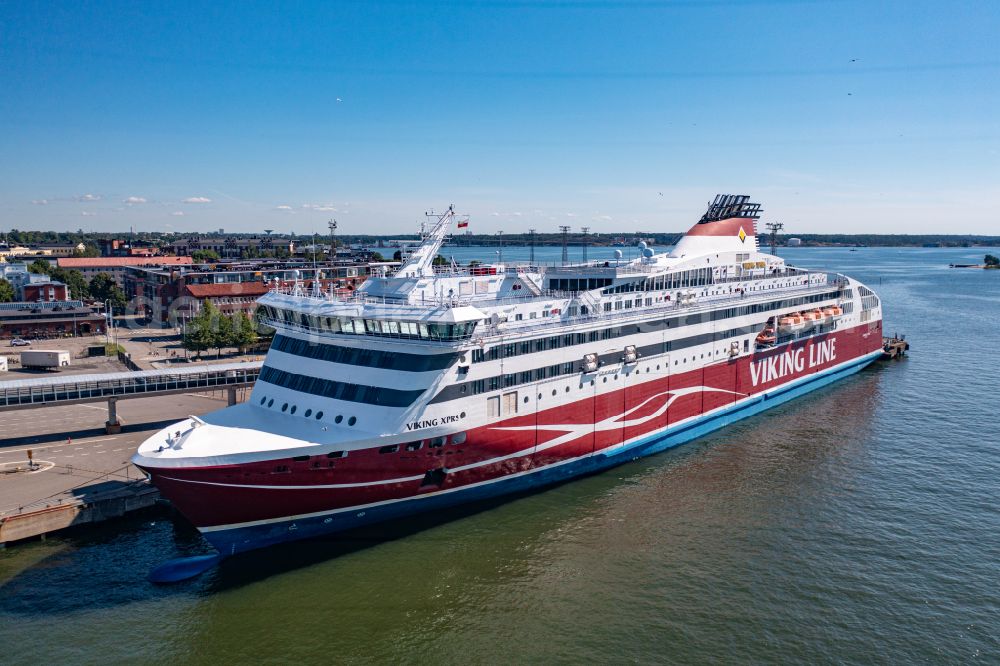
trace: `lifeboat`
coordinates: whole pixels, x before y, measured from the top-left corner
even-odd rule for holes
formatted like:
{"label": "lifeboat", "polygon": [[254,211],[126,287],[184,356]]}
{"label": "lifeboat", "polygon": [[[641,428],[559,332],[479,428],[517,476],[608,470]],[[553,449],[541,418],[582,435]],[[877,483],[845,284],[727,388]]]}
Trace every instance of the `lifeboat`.
{"label": "lifeboat", "polygon": [[776,341],[774,330],[771,326],[767,326],[759,333],[756,339],[756,344],[764,346],[773,345]]}
{"label": "lifeboat", "polygon": [[832,321],[840,318],[843,314],[843,310],[838,306],[831,306],[825,307],[822,311],[828,320]]}
{"label": "lifeboat", "polygon": [[802,313],[803,318],[807,326],[815,326],[820,324],[823,322],[824,316],[820,310],[816,309]]}
{"label": "lifeboat", "polygon": [[796,332],[801,330],[807,325],[801,314],[797,313],[791,313],[791,314],[783,316],[778,319],[778,327],[781,332]]}

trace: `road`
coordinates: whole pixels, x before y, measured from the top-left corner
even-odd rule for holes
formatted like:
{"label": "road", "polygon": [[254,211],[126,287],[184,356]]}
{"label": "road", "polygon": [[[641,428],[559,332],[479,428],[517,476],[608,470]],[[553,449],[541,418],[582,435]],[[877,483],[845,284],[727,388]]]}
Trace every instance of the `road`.
{"label": "road", "polygon": [[71,405],[5,413],[0,428],[0,472],[27,467],[27,452],[30,448],[39,469],[30,472],[0,473],[0,514],[40,501],[44,503],[72,493],[73,489],[93,483],[112,480],[127,481],[143,477],[128,461],[139,445],[153,430],[192,414],[200,415],[226,406],[224,391],[213,394],[188,394],[126,400],[118,402],[118,413],[126,427],[120,435],[108,435],[102,432],[107,414],[104,404]]}

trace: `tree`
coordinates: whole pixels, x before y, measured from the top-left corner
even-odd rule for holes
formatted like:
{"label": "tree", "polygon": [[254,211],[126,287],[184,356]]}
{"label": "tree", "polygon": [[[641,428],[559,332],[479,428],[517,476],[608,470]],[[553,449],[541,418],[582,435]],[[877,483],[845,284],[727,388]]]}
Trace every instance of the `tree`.
{"label": "tree", "polygon": [[84,250],[75,249],[73,253],[73,257],[84,257],[91,258],[100,256],[100,252],[98,248],[91,244],[85,244]]}
{"label": "tree", "polygon": [[234,317],[233,326],[232,344],[240,349],[241,353],[246,353],[248,348],[256,343],[259,337],[257,331],[257,327],[254,321],[247,315],[245,311],[241,311]]}
{"label": "tree", "polygon": [[376,251],[373,251],[370,256],[370,260],[374,262],[382,262],[386,261],[382,254]]}
{"label": "tree", "polygon": [[43,259],[37,259],[28,266],[29,273],[40,274],[48,275],[53,269],[52,265],[47,261]]}
{"label": "tree", "polygon": [[[232,318],[224,315],[216,309],[217,314],[216,321],[217,323],[213,332],[213,345],[217,350],[217,358],[221,356],[222,348],[233,345],[234,331],[234,322]],[[211,301],[206,301],[207,305]]]}
{"label": "tree", "polygon": [[444,266],[449,264],[448,260],[444,257],[438,254],[432,261],[432,266]]}
{"label": "tree", "polygon": [[993,255],[987,254],[985,257],[984,262],[986,266],[1000,266],[1000,258]]}
{"label": "tree", "polygon": [[89,297],[89,286],[85,278],[81,272],[76,270],[67,270],[56,266],[49,274],[52,279],[64,283],[69,287],[71,298],[81,299]]}
{"label": "tree", "polygon": [[213,250],[209,249],[200,249],[192,252],[191,255],[193,260],[198,263],[218,263],[221,259],[219,254]]}
{"label": "tree", "polygon": [[402,261],[402,251],[398,248],[393,254],[393,260],[396,261]]}
{"label": "tree", "polygon": [[216,337],[215,333],[218,327],[219,312],[212,302],[206,300],[197,315],[190,319],[186,325],[182,342],[185,349],[196,352],[196,357],[200,358],[201,352],[209,349],[215,346]]}
{"label": "tree", "polygon": [[102,302],[109,300],[112,308],[121,311],[125,309],[126,305],[126,299],[123,290],[119,288],[113,278],[108,273],[99,273],[92,278],[89,284],[89,289],[91,297]]}
{"label": "tree", "polygon": [[0,302],[12,302],[15,297],[14,289],[11,283],[5,279],[0,278]]}

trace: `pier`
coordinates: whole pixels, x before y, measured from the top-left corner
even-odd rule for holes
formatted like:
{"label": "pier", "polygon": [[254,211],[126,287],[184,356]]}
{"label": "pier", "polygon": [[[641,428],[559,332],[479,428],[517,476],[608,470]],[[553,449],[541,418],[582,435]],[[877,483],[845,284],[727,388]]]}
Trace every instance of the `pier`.
{"label": "pier", "polygon": [[883,358],[891,360],[903,357],[910,348],[909,344],[905,339],[905,335],[894,334],[892,337],[883,337]]}

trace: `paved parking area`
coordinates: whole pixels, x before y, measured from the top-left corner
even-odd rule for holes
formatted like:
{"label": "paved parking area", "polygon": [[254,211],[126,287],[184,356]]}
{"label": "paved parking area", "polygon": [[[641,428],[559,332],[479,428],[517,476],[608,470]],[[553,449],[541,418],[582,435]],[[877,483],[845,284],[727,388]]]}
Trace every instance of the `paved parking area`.
{"label": "paved parking area", "polygon": [[[65,406],[5,412],[0,423],[0,515],[34,503],[54,502],[75,488],[108,480],[133,480],[143,475],[128,461],[141,442],[154,430],[192,414],[200,415],[226,406],[225,393],[187,394],[118,401],[118,413],[126,428],[120,435],[108,435],[102,432],[107,415],[104,403]],[[32,450],[34,460],[39,466],[38,471],[9,473],[13,469],[27,467],[27,449]]]}

